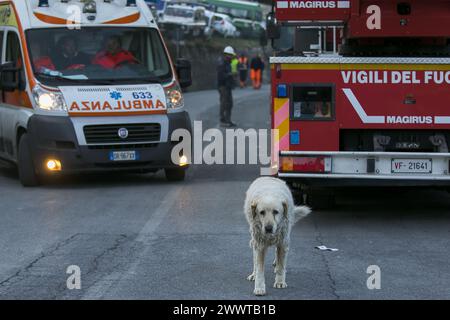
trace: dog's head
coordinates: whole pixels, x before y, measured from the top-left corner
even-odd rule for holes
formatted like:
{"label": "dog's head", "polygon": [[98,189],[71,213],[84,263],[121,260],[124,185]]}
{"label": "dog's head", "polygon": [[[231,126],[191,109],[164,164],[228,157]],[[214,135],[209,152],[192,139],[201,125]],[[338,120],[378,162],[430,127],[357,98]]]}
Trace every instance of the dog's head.
{"label": "dog's head", "polygon": [[288,207],[286,202],[280,199],[273,197],[265,197],[253,202],[251,206],[252,210],[253,219],[260,222],[258,224],[261,228],[261,232],[264,234],[271,235],[275,234],[283,220],[287,218],[288,211]]}

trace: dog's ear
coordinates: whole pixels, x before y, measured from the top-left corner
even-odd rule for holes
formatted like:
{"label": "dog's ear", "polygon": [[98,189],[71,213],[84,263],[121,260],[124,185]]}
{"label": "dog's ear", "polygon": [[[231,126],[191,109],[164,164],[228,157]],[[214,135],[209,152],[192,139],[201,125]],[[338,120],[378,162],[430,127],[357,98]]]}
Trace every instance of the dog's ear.
{"label": "dog's ear", "polygon": [[283,209],[283,214],[287,219],[288,215],[288,207],[287,202],[283,201],[282,203]]}
{"label": "dog's ear", "polygon": [[252,217],[255,218],[257,213],[256,211],[257,205],[257,204],[254,200],[251,204]]}

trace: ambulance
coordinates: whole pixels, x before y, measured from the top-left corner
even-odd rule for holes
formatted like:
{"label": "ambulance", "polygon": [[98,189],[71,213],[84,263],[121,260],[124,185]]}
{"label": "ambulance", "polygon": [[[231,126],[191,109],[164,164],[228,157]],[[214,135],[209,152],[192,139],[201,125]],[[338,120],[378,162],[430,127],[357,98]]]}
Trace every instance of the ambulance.
{"label": "ambulance", "polygon": [[[272,102],[271,106],[272,128],[278,130],[277,148],[279,152],[278,177],[286,180],[313,205],[331,206],[334,202],[334,189],[346,186],[422,186],[449,189],[450,182],[450,0],[338,0],[311,1],[303,0],[276,0],[267,21],[269,37],[273,40],[274,54],[270,59],[272,80]],[[316,30],[315,38],[310,35]]]}
{"label": "ambulance", "polygon": [[0,158],[17,165],[20,181],[25,186],[36,186],[47,175],[115,170],[149,172],[164,169],[168,180],[183,180],[188,166],[185,155],[179,154],[174,161],[171,153],[174,144],[171,140],[171,133],[177,129],[191,130],[190,118],[184,107],[182,89],[191,84],[190,63],[182,58],[173,64],[154,19],[146,3],[141,0],[11,0],[0,2],[0,51],[1,55],[0,76]]}

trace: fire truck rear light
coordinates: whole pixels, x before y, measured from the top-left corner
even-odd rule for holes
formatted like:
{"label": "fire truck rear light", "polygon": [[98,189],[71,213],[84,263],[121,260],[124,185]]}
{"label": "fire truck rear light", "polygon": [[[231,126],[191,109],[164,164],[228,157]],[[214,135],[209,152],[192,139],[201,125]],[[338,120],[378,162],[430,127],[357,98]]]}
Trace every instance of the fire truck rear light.
{"label": "fire truck rear light", "polygon": [[281,167],[282,171],[290,171],[306,173],[324,173],[331,172],[331,157],[316,156],[318,157],[281,157],[281,162],[282,166]]}
{"label": "fire truck rear light", "polygon": [[285,84],[278,84],[277,87],[277,97],[280,98],[286,98],[287,96],[287,85]]}
{"label": "fire truck rear light", "polygon": [[281,157],[281,167],[282,171],[293,171],[294,167],[293,157]]}

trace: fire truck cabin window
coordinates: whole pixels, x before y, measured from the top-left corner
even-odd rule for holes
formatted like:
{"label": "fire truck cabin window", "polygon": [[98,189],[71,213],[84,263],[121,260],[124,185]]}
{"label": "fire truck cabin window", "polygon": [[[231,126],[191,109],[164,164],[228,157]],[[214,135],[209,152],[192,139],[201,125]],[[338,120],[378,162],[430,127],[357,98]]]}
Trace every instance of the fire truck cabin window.
{"label": "fire truck cabin window", "polygon": [[292,92],[291,119],[296,120],[329,120],[334,118],[334,91],[332,86],[320,85],[318,86],[294,86]]}

